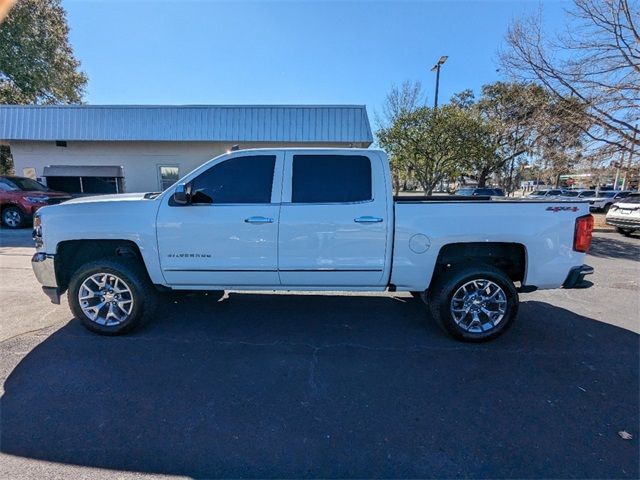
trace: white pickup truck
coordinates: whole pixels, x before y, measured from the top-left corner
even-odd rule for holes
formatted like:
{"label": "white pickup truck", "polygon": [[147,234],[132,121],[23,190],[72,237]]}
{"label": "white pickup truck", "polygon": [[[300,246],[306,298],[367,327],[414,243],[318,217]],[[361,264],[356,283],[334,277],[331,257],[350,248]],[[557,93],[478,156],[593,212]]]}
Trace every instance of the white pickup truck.
{"label": "white pickup truck", "polygon": [[440,325],[455,338],[471,341],[489,340],[508,329],[518,311],[518,293],[537,289],[578,288],[590,285],[583,277],[594,270],[583,262],[591,240],[593,221],[586,202],[493,200],[488,197],[393,197],[388,159],[382,151],[363,149],[256,149],[234,151],[210,160],[161,193],[109,195],[75,200],[41,209],[33,222],[37,252],[32,259],[33,269],[44,290],[56,304],[66,290],[71,310],[92,332],[115,334],[128,331],[150,316],[159,290],[211,290],[408,291],[423,299]]}

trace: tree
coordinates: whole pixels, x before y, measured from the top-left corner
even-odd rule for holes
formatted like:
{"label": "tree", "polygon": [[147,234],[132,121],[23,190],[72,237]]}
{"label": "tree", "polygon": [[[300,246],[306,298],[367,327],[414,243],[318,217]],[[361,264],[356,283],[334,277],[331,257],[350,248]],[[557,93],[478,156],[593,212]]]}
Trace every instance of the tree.
{"label": "tree", "polygon": [[566,33],[549,39],[542,30],[541,14],[514,22],[509,29],[506,38],[508,48],[501,53],[501,62],[510,74],[521,80],[539,82],[553,96],[560,107],[577,101],[586,107],[576,111],[563,112],[563,117],[597,143],[596,147],[613,146],[619,151],[629,150],[640,147],[637,123],[640,112],[640,55],[639,6],[637,0],[574,0],[573,9],[568,12],[569,24]]}
{"label": "tree", "polygon": [[[376,112],[376,123],[378,128],[378,132],[388,130],[397,122],[400,117],[414,112],[423,105],[425,96],[422,91],[422,86],[420,82],[405,81],[400,87],[394,85],[387,95],[383,106],[381,115]],[[403,151],[398,150],[393,152],[389,151],[389,158],[393,184],[396,195],[400,192],[401,187],[406,186],[407,182],[412,179],[412,173],[410,164]]]}
{"label": "tree", "polygon": [[538,155],[544,156],[545,170],[556,171],[564,171],[576,159],[576,150],[581,146],[582,132],[575,127],[576,117],[585,118],[581,114],[582,103],[575,99],[565,102],[556,99],[543,88],[533,83],[511,82],[497,82],[482,86],[480,99],[476,101],[472,91],[466,90],[455,95],[451,100],[453,104],[470,112],[480,123],[485,136],[486,154],[473,156],[468,159],[468,171],[476,176],[480,187],[485,186],[488,178],[495,173],[502,177],[501,185],[508,192],[515,190],[514,177],[519,171],[519,164],[527,159],[534,159]]}
{"label": "tree", "polygon": [[436,187],[443,179],[458,176],[462,170],[466,158],[479,153],[483,147],[478,142],[479,135],[475,131],[477,125],[472,117],[464,110],[452,105],[445,105],[438,108],[422,106],[410,111],[399,114],[390,126],[377,130],[378,142],[393,157],[402,158],[406,165],[411,171],[428,196]]}
{"label": "tree", "polygon": [[483,125],[484,135],[488,137],[485,142],[491,145],[492,155],[476,156],[469,159],[469,167],[471,171],[475,172],[479,186],[484,187],[488,178],[493,174],[502,171],[507,164],[512,171],[517,159],[531,150],[535,120],[544,106],[544,93],[542,89],[531,84],[497,82],[482,86],[482,96],[477,102],[472,90],[466,90],[455,95],[451,100],[453,104],[470,112]]}
{"label": "tree", "polygon": [[[68,41],[68,28],[65,11],[58,0],[19,0],[10,11],[6,19],[0,25],[0,104],[40,104],[81,103],[87,79],[85,74],[79,71],[79,62],[74,56]],[[8,146],[0,146],[0,173],[7,173],[13,170],[13,164]]]}
{"label": "tree", "polygon": [[79,71],[79,61],[74,57],[72,49],[68,41],[68,28],[65,11],[60,4],[60,0],[20,0],[13,8],[4,22],[0,26],[0,103],[9,104],[43,104],[76,103],[81,102],[87,79],[84,73]]}

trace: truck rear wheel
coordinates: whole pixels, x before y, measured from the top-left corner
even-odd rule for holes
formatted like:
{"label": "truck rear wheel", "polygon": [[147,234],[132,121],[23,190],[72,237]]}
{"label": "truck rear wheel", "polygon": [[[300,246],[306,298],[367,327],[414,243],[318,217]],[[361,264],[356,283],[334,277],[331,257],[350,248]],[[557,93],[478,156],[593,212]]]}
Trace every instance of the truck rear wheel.
{"label": "truck rear wheel", "polygon": [[434,281],[434,285],[429,289],[429,305],[432,316],[445,332],[462,341],[477,342],[488,341],[504,333],[511,325],[517,314],[519,302],[518,294],[512,281],[503,271],[487,265],[478,265],[447,271]]}
{"label": "truck rear wheel", "polygon": [[146,317],[151,315],[154,307],[157,293],[141,266],[115,258],[91,262],[82,266],[72,275],[68,292],[68,300],[71,310],[87,329],[100,334],[113,335],[124,333],[138,327]]}

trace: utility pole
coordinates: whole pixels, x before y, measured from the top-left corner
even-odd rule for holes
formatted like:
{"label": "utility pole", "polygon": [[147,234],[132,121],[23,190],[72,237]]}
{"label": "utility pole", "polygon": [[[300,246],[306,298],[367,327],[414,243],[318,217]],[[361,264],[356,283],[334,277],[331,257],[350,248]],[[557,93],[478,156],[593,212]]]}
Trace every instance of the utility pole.
{"label": "utility pole", "polygon": [[435,97],[434,102],[434,108],[438,107],[439,84],[440,76],[440,72],[441,66],[445,63],[449,56],[441,56],[437,63],[432,67],[431,72],[435,71],[436,73]]}

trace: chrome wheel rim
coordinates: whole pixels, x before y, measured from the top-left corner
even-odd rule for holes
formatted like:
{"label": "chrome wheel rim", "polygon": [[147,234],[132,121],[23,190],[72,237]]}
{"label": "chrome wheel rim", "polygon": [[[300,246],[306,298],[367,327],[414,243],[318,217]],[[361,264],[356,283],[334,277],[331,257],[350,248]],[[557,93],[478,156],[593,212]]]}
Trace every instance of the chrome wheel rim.
{"label": "chrome wheel rim", "polygon": [[484,279],[477,279],[468,282],[459,287],[451,298],[450,311],[453,319],[460,328],[469,333],[482,333],[494,329],[503,319],[506,313],[507,305],[507,299],[504,290],[494,282]]}
{"label": "chrome wheel rim", "polygon": [[20,215],[17,211],[13,210],[9,210],[4,213],[4,220],[7,225],[11,227],[16,227],[19,225],[21,220]]}
{"label": "chrome wheel rim", "polygon": [[120,277],[109,273],[99,273],[89,276],[82,284],[78,292],[78,299],[80,307],[87,318],[94,323],[104,326],[111,326],[120,325],[128,319],[133,309],[134,301],[131,289]]}

